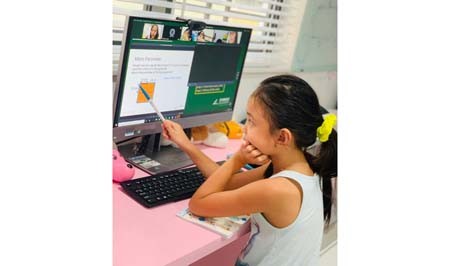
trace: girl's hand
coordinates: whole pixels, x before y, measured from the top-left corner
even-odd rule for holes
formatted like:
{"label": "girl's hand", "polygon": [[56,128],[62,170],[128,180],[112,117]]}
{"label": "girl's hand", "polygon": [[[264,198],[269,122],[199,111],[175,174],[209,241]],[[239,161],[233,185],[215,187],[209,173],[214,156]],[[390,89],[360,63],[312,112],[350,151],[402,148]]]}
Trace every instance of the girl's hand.
{"label": "girl's hand", "polygon": [[177,123],[169,120],[165,120],[162,124],[162,130],[163,128],[162,134],[165,138],[173,142],[179,146],[180,148],[184,148],[190,144],[192,144],[191,143],[184,131],[182,127]]}
{"label": "girl's hand", "polygon": [[240,148],[239,152],[241,159],[247,163],[259,165],[262,165],[267,163],[270,162],[270,158],[266,155],[261,152],[255,147],[246,140],[244,140]]}

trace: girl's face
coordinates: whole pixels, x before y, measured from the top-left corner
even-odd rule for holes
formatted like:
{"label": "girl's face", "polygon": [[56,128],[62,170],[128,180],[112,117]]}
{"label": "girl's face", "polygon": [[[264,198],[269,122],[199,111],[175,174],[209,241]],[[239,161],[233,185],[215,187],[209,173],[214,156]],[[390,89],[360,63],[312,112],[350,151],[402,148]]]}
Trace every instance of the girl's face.
{"label": "girl's face", "polygon": [[236,43],[236,32],[230,32],[229,35],[228,39],[229,38],[228,42],[230,43],[234,43],[232,44]]}
{"label": "girl's face", "polygon": [[247,120],[244,129],[245,135],[245,139],[263,153],[269,155],[271,154],[272,149],[275,145],[276,138],[270,131],[270,127],[267,116],[264,112],[264,110],[261,105],[254,97],[250,97],[247,104]]}
{"label": "girl's face", "polygon": [[151,32],[150,34],[151,38],[156,38],[156,34],[158,33],[158,27],[154,25],[151,27]]}
{"label": "girl's face", "polygon": [[185,40],[189,40],[189,32],[188,31],[184,31],[183,35],[183,39]]}

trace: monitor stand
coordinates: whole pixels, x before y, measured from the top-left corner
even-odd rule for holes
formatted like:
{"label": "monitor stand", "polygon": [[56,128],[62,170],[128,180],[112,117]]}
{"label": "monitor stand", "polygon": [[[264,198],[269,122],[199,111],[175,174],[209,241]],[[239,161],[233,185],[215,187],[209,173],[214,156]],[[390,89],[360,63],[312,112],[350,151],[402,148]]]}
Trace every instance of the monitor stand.
{"label": "monitor stand", "polygon": [[151,174],[157,174],[185,167],[193,164],[192,160],[180,149],[170,146],[160,146],[161,138],[161,134],[151,134],[143,137],[141,142],[121,145],[118,146],[119,151],[126,160],[142,170]]}

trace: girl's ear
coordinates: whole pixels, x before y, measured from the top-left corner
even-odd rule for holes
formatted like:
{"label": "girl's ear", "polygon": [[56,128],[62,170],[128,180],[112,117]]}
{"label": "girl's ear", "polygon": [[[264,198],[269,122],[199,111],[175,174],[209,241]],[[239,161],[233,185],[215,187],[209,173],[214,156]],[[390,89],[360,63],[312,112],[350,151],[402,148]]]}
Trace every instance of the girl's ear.
{"label": "girl's ear", "polygon": [[277,141],[278,144],[283,145],[288,145],[292,140],[292,134],[289,129],[283,128],[281,130],[280,128],[279,135]]}

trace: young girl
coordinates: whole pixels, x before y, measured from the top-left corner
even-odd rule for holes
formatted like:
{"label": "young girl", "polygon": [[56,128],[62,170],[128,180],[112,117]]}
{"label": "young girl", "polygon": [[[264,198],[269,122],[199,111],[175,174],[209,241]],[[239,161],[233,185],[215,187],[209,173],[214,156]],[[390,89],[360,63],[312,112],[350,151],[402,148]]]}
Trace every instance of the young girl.
{"label": "young girl", "polygon": [[[317,96],[311,87],[303,80],[295,76],[283,75],[265,79],[249,98],[247,108],[247,121],[245,127],[245,140],[239,151],[219,167],[190,142],[179,125],[166,119],[163,126],[163,135],[177,144],[188,154],[207,178],[190,200],[189,207],[194,214],[206,217],[218,217],[251,214],[251,236],[235,265],[318,265],[324,222],[329,222],[331,210],[331,178],[337,176],[337,134],[332,127],[335,121],[335,115],[330,115],[323,119]],[[321,143],[320,150],[317,158],[306,152],[307,148],[315,143],[317,138]],[[237,173],[247,163],[259,163],[261,166],[249,171]]]}
{"label": "young girl", "polygon": [[153,24],[150,29],[150,31],[146,38],[149,39],[158,39],[159,37],[159,29],[157,25]]}
{"label": "young girl", "polygon": [[191,41],[191,31],[188,29],[186,29],[183,33],[181,37],[181,40],[187,41]]}

